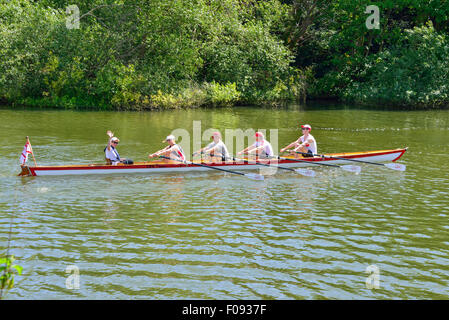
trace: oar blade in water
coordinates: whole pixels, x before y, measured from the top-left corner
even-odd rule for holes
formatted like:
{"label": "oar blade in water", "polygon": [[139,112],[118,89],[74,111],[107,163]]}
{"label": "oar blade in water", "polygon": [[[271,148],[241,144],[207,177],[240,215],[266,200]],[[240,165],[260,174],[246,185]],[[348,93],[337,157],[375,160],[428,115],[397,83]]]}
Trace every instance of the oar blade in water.
{"label": "oar blade in water", "polygon": [[386,163],[388,164],[383,164],[387,167],[394,170],[400,171],[404,171],[406,170],[406,166],[402,164],[398,163]]}
{"label": "oar blade in water", "polygon": [[255,180],[264,180],[264,176],[259,174],[248,173],[244,175],[250,179]]}
{"label": "oar blade in water", "polygon": [[296,172],[302,175],[310,177],[314,177],[315,175],[315,171],[309,169],[305,169],[299,168],[294,170],[296,171],[294,172]]}
{"label": "oar blade in water", "polygon": [[361,172],[361,168],[360,166],[350,165],[342,165],[341,168],[346,171],[358,174]]}

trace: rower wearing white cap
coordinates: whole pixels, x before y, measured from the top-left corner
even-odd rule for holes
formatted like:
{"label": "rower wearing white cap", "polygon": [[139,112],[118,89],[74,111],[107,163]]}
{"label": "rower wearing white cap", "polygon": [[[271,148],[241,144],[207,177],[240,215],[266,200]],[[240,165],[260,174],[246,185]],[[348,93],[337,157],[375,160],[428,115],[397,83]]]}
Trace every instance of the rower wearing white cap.
{"label": "rower wearing white cap", "polygon": [[212,133],[211,138],[214,140],[209,144],[206,147],[202,148],[193,154],[194,155],[201,153],[205,153],[205,154],[216,157],[222,157],[223,162],[224,161],[229,158],[229,154],[228,150],[226,146],[222,141],[220,132],[217,131]]}
{"label": "rower wearing white cap", "polygon": [[256,140],[253,145],[252,145],[237,153],[239,155],[246,153],[249,154],[256,154],[258,157],[263,158],[269,158],[273,156],[274,155],[272,146],[271,145],[267,140],[266,141],[262,132],[256,132],[255,135]]}
{"label": "rower wearing white cap", "polygon": [[107,164],[114,165],[116,165],[120,163],[127,164],[133,164],[133,161],[130,159],[121,159],[119,154],[116,148],[120,140],[116,137],[114,135],[109,129],[106,134],[110,137],[107,147],[104,150]]}
{"label": "rower wearing white cap", "polygon": [[[164,156],[171,159],[176,160],[180,160],[184,161],[186,159],[183,151],[181,147],[175,142],[175,138],[172,134],[166,137],[166,138],[163,142],[169,143],[168,144],[168,146],[154,153],[149,155],[149,159],[150,158],[161,156]],[[163,160],[168,161],[168,158]]]}
{"label": "rower wearing white cap", "polygon": [[[310,134],[311,126],[307,124],[304,125],[301,125],[303,135],[296,140],[280,150],[280,152],[285,152],[288,148],[294,147],[293,151],[297,151],[308,154],[302,157],[313,157],[314,154],[317,154],[317,144],[315,138]],[[293,153],[297,158],[301,154]]]}

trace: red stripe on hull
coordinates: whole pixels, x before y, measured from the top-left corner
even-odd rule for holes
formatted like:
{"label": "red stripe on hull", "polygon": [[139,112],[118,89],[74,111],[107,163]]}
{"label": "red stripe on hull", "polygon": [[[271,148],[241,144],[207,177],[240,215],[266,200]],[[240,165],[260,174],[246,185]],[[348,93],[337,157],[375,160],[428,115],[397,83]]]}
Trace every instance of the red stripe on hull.
{"label": "red stripe on hull", "polygon": [[406,151],[407,151],[408,147],[407,147],[404,149],[403,150],[399,156],[393,160],[391,161],[394,162],[395,162],[403,156]]}
{"label": "red stripe on hull", "polygon": [[31,172],[32,176],[36,176],[35,169],[37,168],[33,167],[29,167],[29,169]]}

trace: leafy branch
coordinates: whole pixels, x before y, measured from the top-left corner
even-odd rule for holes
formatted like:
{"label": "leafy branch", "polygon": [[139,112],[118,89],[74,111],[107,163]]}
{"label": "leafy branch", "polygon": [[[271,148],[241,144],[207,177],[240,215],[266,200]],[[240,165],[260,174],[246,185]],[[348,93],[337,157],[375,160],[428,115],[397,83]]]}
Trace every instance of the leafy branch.
{"label": "leafy branch", "polygon": [[0,258],[0,274],[1,272],[0,281],[0,300],[7,291],[13,288],[15,280],[15,274],[20,275],[22,274],[23,267],[14,263],[15,259],[14,255],[8,255],[8,254],[4,257]]}

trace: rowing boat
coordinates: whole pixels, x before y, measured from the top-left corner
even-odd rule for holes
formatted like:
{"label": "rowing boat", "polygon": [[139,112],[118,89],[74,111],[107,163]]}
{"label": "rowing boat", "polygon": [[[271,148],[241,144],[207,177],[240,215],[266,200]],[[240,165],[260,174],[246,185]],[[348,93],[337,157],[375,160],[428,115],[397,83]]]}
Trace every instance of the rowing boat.
{"label": "rowing boat", "polygon": [[[106,174],[143,173],[183,172],[190,171],[202,171],[209,170],[207,167],[190,164],[186,164],[173,161],[166,162],[160,161],[152,161],[150,162],[137,162],[133,164],[122,164],[114,165],[98,164],[76,165],[46,166],[31,166],[23,165],[19,176],[48,176],[71,175]],[[325,156],[340,158],[340,159],[321,157],[315,157],[301,158],[302,162],[293,161],[294,157],[285,157],[284,160],[271,160],[270,163],[287,167],[303,167],[313,164],[310,162],[339,164],[344,163],[352,163],[341,158],[354,160],[358,160],[374,162],[395,162],[406,152],[407,148],[397,149],[357,152],[325,154]],[[206,164],[207,166],[233,170],[238,170],[257,169],[261,167],[253,161],[237,161],[215,162],[197,160],[192,163]]]}
{"label": "rowing boat", "polygon": [[[199,171],[209,170],[208,168],[192,164],[185,164],[174,161],[165,162],[161,161],[154,161],[150,162],[137,162],[133,164],[121,164],[115,165],[99,164],[77,165],[45,166],[23,166],[19,176],[47,176],[70,175],[133,173],[153,173]],[[344,153],[339,153],[325,154],[326,157],[312,157],[300,158],[303,162],[292,161],[293,157],[284,157],[285,160],[271,160],[270,163],[287,167],[301,167],[313,165],[311,162],[320,163],[329,163],[336,164],[349,163],[352,161],[347,161],[340,158],[376,162],[386,162],[390,161],[395,162],[406,152],[407,148],[400,149],[384,150]],[[198,160],[193,162],[207,165],[212,167],[225,168],[231,170],[239,170],[258,169],[259,165],[251,160],[247,161],[232,161],[220,162],[202,161]],[[337,157],[341,159],[334,159]]]}

